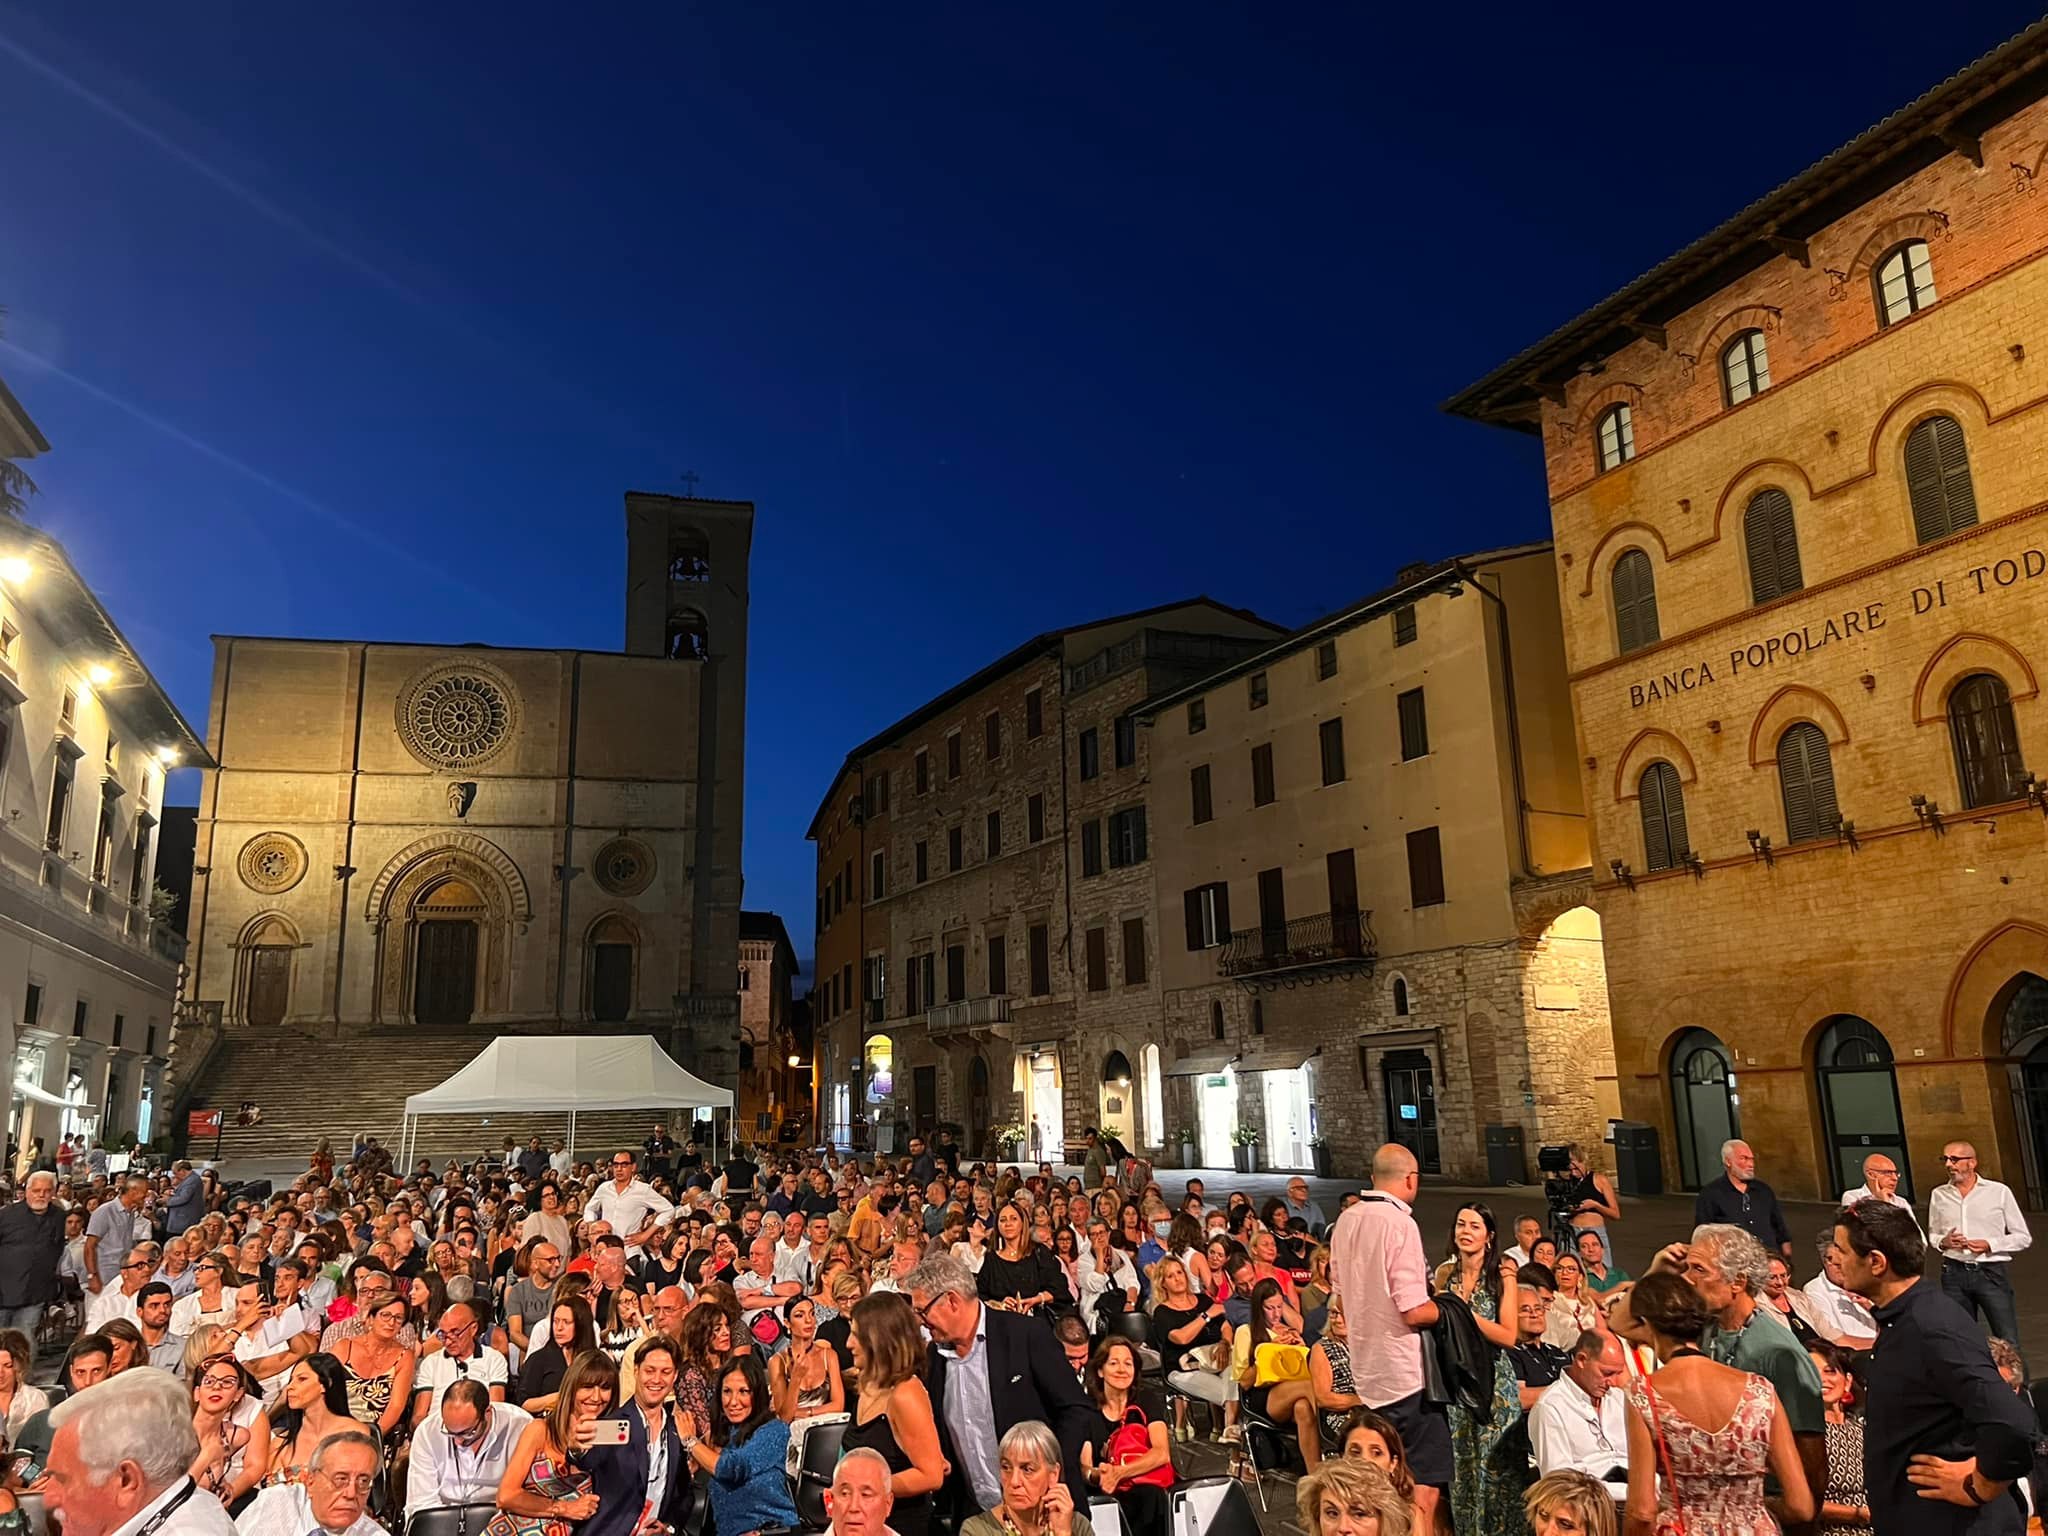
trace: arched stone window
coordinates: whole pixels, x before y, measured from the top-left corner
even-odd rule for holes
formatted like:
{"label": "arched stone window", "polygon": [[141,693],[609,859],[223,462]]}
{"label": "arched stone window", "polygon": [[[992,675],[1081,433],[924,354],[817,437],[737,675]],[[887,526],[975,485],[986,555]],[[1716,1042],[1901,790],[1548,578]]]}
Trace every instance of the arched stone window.
{"label": "arched stone window", "polygon": [[1980,673],[1964,678],[1951,692],[1948,711],[1959,783],[1965,807],[1993,805],[2023,798],[2027,776],[2017,736],[2009,692],[2003,680],[1991,673]]}
{"label": "arched stone window", "polygon": [[1873,269],[1879,324],[1887,326],[1932,304],[1936,298],[1929,248],[1924,240],[1913,239],[1893,248]]}
{"label": "arched stone window", "polygon": [[1653,871],[1673,868],[1685,862],[1690,850],[1681,782],[1677,770],[1668,761],[1650,763],[1639,779],[1639,804],[1643,831],[1646,869]]}
{"label": "arched stone window", "polygon": [[708,542],[701,532],[688,528],[677,528],[671,534],[669,565],[669,580],[673,583],[698,583],[710,580],[710,566]]}
{"label": "arched stone window", "polygon": [[592,929],[588,944],[589,1003],[592,1020],[609,1023],[626,1022],[631,1016],[634,994],[637,942],[632,925],[614,913],[602,919]]}
{"label": "arched stone window", "polygon": [[1408,984],[1405,978],[1397,975],[1392,980],[1391,993],[1393,1014],[1397,1017],[1408,1017],[1412,1011]]}
{"label": "arched stone window", "polygon": [[1616,561],[1611,576],[1611,589],[1615,620],[1618,653],[1624,655],[1655,643],[1661,638],[1653,571],[1648,554],[1639,547],[1624,552]]}
{"label": "arched stone window", "polygon": [[1600,415],[1597,431],[1598,468],[1603,472],[1619,466],[1636,456],[1631,406],[1624,402],[1611,406]]}
{"label": "arched stone window", "polygon": [[708,656],[708,625],[703,615],[695,609],[683,608],[672,612],[668,619],[664,654],[669,659],[705,660]]}
{"label": "arched stone window", "polygon": [[1741,403],[1770,386],[1768,355],[1763,331],[1752,328],[1739,333],[1723,351],[1721,361],[1725,403],[1731,406]]}
{"label": "arched stone window", "polygon": [[1833,834],[1839,817],[1829,744],[1820,727],[1809,720],[1793,724],[1780,739],[1777,755],[1788,845],[1800,843]]}

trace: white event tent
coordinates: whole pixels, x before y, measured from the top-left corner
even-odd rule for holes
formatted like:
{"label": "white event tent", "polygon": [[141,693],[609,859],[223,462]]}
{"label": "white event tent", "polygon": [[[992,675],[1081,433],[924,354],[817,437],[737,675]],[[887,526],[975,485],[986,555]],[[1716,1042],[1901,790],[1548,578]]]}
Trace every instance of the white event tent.
{"label": "white event tent", "polygon": [[674,1062],[650,1035],[498,1037],[467,1065],[435,1088],[407,1096],[401,1138],[404,1154],[400,1167],[410,1166],[417,1120],[428,1115],[523,1113],[567,1113],[569,1150],[574,1151],[576,1117],[579,1112],[671,1109],[734,1108],[734,1092],[703,1081]]}

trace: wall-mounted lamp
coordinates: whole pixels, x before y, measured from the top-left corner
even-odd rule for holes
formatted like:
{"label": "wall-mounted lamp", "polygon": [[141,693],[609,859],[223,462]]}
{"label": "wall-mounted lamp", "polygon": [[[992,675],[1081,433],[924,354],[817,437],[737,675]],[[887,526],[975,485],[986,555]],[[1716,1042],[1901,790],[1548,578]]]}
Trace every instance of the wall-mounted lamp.
{"label": "wall-mounted lamp", "polygon": [[1941,836],[1944,832],[1944,826],[1937,803],[1926,795],[1917,793],[1910,796],[1909,803],[1919,823]]}
{"label": "wall-mounted lamp", "polygon": [[1835,833],[1839,842],[1846,843],[1852,851],[1860,851],[1860,846],[1856,837],[1854,822],[1837,813],[1833,824]]}
{"label": "wall-mounted lamp", "polygon": [[1718,719],[1710,719],[1707,723],[1708,730],[1713,734],[1720,734],[1722,730],[1722,722]]}
{"label": "wall-mounted lamp", "polygon": [[2022,787],[2027,796],[2042,810],[2044,815],[2048,815],[2048,781],[2043,781],[2030,772],[2022,780]]}
{"label": "wall-mounted lamp", "polygon": [[1867,692],[1874,692],[1876,681],[1874,674],[1866,672],[1860,676],[1859,682]]}
{"label": "wall-mounted lamp", "polygon": [[1617,858],[1610,861],[1610,870],[1614,878],[1632,892],[1635,886],[1630,867],[1622,860]]}
{"label": "wall-mounted lamp", "polygon": [[1689,850],[1684,856],[1681,861],[1682,866],[1690,871],[1697,880],[1705,877],[1706,869],[1703,860],[1696,850]]}
{"label": "wall-mounted lamp", "polygon": [[1768,865],[1773,865],[1772,842],[1768,835],[1762,833],[1757,829],[1748,829],[1745,834],[1754,858],[1760,859]]}

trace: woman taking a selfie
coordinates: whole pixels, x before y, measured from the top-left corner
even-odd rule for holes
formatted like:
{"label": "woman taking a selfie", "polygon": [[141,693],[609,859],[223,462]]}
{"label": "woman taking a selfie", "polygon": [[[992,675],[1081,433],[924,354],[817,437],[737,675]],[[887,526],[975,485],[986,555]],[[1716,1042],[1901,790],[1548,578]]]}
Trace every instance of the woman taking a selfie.
{"label": "woman taking a selfie", "polygon": [[591,1422],[611,1415],[617,1401],[618,1371],[610,1357],[595,1349],[580,1353],[569,1366],[554,1408],[525,1427],[511,1454],[497,1491],[498,1508],[484,1536],[569,1536],[574,1526],[596,1514],[599,1502],[590,1477],[573,1459],[581,1437],[588,1435]]}

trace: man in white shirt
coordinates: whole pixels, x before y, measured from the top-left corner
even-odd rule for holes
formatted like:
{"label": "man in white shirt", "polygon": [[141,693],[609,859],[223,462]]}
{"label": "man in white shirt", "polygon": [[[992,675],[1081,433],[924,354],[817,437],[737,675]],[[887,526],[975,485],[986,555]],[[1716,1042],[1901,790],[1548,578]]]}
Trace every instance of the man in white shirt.
{"label": "man in white shirt", "polygon": [[343,1431],[322,1441],[313,1454],[303,1483],[275,1485],[262,1491],[234,1524],[239,1536],[387,1536],[382,1525],[367,1513],[367,1501],[378,1474],[377,1443],[366,1433]]}
{"label": "man in white shirt", "polygon": [[1540,1222],[1532,1216],[1525,1215],[1518,1218],[1515,1225],[1516,1243],[1502,1255],[1502,1262],[1512,1259],[1518,1267],[1531,1262],[1530,1252],[1542,1235],[1542,1227]]}
{"label": "man in white shirt", "polygon": [[811,1263],[805,1233],[806,1223],[801,1216],[793,1212],[785,1220],[780,1240],[775,1246],[774,1271],[777,1281],[793,1281],[807,1291],[814,1278],[814,1269]]}
{"label": "man in white shirt", "polygon": [[296,1361],[314,1352],[319,1342],[318,1318],[299,1302],[304,1270],[299,1260],[288,1258],[278,1262],[273,1277],[273,1302],[266,1304],[257,1285],[245,1285],[238,1297],[232,1351],[262,1385],[266,1403],[275,1404]]}
{"label": "man in white shirt", "polygon": [[1978,1161],[1973,1144],[1960,1141],[1945,1146],[1943,1160],[1951,1181],[1931,1191],[1926,1236],[1942,1257],[1942,1290],[1969,1313],[1981,1313],[1992,1335],[2019,1345],[2018,1323],[2010,1275],[2010,1258],[2031,1245],[2031,1232],[2009,1187],[1977,1175]]}
{"label": "man in white shirt", "polygon": [[1822,1229],[1817,1241],[1823,1270],[1807,1283],[1800,1291],[1810,1305],[1813,1315],[1809,1320],[1830,1341],[1851,1349],[1867,1349],[1875,1342],[1878,1330],[1868,1303],[1843,1287],[1839,1256],[1834,1247],[1834,1232],[1832,1226]]}
{"label": "man in white shirt", "polygon": [[1889,1154],[1871,1153],[1863,1162],[1864,1185],[1843,1192],[1839,1205],[1844,1209],[1866,1199],[1875,1199],[1895,1206],[1914,1216],[1918,1227],[1918,1219],[1910,1202],[1898,1194],[1900,1175],[1896,1162]]}
{"label": "man in white shirt", "polygon": [[[198,1450],[187,1389],[162,1371],[131,1370],[67,1399],[49,1411],[53,1433],[47,1465],[46,1514],[60,1519],[66,1536],[112,1536],[154,1523],[154,1536],[231,1536],[235,1528],[218,1499],[199,1490],[186,1471]],[[121,1460],[112,1470],[101,1470],[115,1447]],[[83,1458],[86,1445],[94,1447],[92,1465]],[[292,1536],[308,1536],[303,1526]]]}
{"label": "man in white shirt", "polygon": [[572,1159],[564,1141],[556,1140],[548,1160],[548,1167],[558,1178],[567,1177],[571,1171]]}
{"label": "man in white shirt", "polygon": [[628,1249],[641,1249],[661,1221],[674,1213],[673,1204],[635,1176],[635,1155],[622,1149],[611,1160],[612,1182],[602,1185],[586,1204],[584,1214],[586,1221],[605,1221],[612,1231],[621,1235]]}
{"label": "man in white shirt", "polygon": [[765,1236],[757,1236],[750,1245],[747,1269],[734,1277],[733,1287],[744,1314],[749,1316],[760,1311],[778,1309],[783,1303],[803,1293],[801,1284],[793,1280],[781,1281],[776,1278],[774,1244]]}
{"label": "man in white shirt", "polygon": [[405,1508],[408,1521],[422,1509],[470,1504],[495,1504],[498,1483],[520,1436],[532,1416],[513,1403],[493,1403],[481,1381],[462,1378],[447,1389],[439,1410],[428,1415],[412,1439]]}
{"label": "man in white shirt", "polygon": [[846,1452],[834,1469],[828,1506],[831,1519],[824,1536],[894,1536],[887,1524],[893,1509],[892,1475],[888,1462],[878,1450],[864,1446]]}
{"label": "man in white shirt", "polygon": [[892,1249],[889,1267],[886,1273],[874,1281],[870,1288],[870,1293],[901,1292],[903,1288],[901,1283],[923,1256],[923,1245],[914,1238],[897,1239]]}
{"label": "man in white shirt", "polygon": [[137,1297],[144,1286],[149,1283],[156,1267],[152,1248],[137,1246],[129,1250],[117,1273],[117,1283],[104,1286],[91,1300],[86,1312],[85,1331],[97,1331],[108,1322],[118,1319],[134,1322],[137,1314]]}
{"label": "man in white shirt", "polygon": [[[1540,1474],[1574,1469],[1606,1482],[1611,1471],[1627,1472],[1626,1356],[1617,1335],[1591,1330],[1582,1333],[1572,1348],[1570,1362],[1557,1381],[1543,1391],[1528,1414],[1529,1436]],[[1626,1493],[1626,1476],[1608,1484],[1618,1499]]]}
{"label": "man in white shirt", "polygon": [[492,1403],[504,1402],[509,1371],[505,1357],[497,1349],[478,1343],[478,1316],[473,1303],[455,1302],[444,1311],[437,1332],[445,1347],[422,1358],[414,1379],[413,1423],[418,1426],[441,1407],[443,1395],[457,1380],[472,1379],[485,1386]]}

